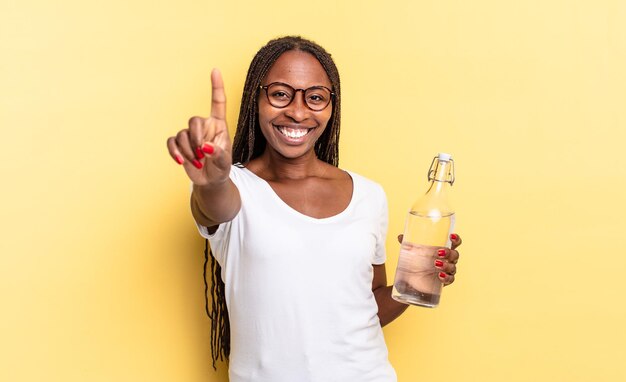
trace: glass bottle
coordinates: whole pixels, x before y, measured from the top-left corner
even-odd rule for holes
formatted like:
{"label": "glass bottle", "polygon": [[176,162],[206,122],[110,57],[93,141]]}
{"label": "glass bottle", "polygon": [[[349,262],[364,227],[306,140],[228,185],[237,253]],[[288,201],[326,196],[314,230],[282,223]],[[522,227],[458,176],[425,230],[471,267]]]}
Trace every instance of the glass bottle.
{"label": "glass bottle", "polygon": [[442,271],[435,267],[434,263],[437,258],[437,250],[442,247],[450,247],[451,243],[449,236],[454,228],[455,218],[455,213],[449,202],[449,193],[454,181],[454,163],[450,154],[440,153],[432,161],[428,174],[430,185],[428,191],[413,204],[407,217],[392,294],[393,299],[403,303],[427,307],[436,307],[439,302],[443,284],[437,275]]}

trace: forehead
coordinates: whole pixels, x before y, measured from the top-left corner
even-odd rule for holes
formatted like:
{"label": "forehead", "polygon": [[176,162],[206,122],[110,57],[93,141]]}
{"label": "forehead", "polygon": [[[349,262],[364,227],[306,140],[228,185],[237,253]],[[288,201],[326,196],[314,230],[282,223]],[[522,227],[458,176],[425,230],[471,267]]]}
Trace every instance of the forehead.
{"label": "forehead", "polygon": [[322,85],[331,88],[332,85],[324,69],[318,60],[311,54],[306,52],[295,50],[284,52],[271,67],[264,79],[263,83],[266,84],[274,82],[284,82],[296,88],[305,88]]}

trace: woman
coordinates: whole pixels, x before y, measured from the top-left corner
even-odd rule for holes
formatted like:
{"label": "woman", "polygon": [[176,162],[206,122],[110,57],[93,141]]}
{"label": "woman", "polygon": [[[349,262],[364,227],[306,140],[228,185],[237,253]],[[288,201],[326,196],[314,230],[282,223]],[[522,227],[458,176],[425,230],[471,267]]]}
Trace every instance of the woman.
{"label": "woman", "polygon": [[[258,52],[251,64],[245,84],[237,130],[232,148],[225,119],[225,96],[220,72],[212,71],[212,108],[210,118],[192,117],[187,128],[168,140],[168,149],[173,159],[183,166],[193,184],[191,208],[201,234],[211,242],[214,277],[214,300],[226,304],[228,311],[214,304],[212,340],[215,360],[218,352],[230,357],[229,372],[231,381],[356,381],[387,382],[396,380],[395,372],[389,363],[381,327],[399,316],[408,307],[391,299],[391,286],[387,286],[385,267],[385,241],[387,226],[387,207],[385,193],[379,185],[356,174],[337,168],[340,115],[340,85],[338,71],[329,54],[316,43],[297,37],[285,37],[271,41]],[[453,282],[459,253],[455,249],[446,249],[445,257],[435,265],[444,285]],[[460,238],[453,234],[453,248],[460,244]]]}

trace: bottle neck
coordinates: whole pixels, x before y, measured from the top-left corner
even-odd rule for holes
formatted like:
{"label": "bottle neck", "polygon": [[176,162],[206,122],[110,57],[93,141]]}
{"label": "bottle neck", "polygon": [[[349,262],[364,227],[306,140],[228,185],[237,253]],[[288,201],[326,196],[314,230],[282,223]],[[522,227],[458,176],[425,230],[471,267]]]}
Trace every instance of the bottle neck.
{"label": "bottle neck", "polygon": [[428,177],[431,182],[430,186],[426,194],[416,200],[414,204],[411,208],[411,212],[421,216],[436,217],[443,217],[453,214],[454,210],[450,203],[450,192],[451,186],[454,180],[453,172],[453,162],[449,161],[440,161],[436,158],[431,166]]}
{"label": "bottle neck", "polygon": [[441,192],[447,189],[452,185],[453,181],[453,174],[452,163],[448,161],[444,161],[436,160],[435,164],[435,168],[429,173],[429,180],[431,181],[431,185],[427,193],[436,192]]}

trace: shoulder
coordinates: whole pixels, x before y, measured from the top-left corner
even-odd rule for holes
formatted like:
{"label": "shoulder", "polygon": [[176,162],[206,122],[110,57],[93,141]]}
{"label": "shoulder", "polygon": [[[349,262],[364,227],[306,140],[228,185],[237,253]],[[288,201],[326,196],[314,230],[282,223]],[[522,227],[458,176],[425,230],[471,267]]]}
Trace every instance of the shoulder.
{"label": "shoulder", "polygon": [[359,190],[369,195],[373,194],[381,197],[386,198],[384,189],[382,185],[375,181],[371,179],[352,171],[348,170],[344,170],[352,179],[354,184],[354,188]]}
{"label": "shoulder", "polygon": [[238,163],[231,165],[231,170],[229,176],[230,178],[240,191],[247,188],[255,188],[259,187],[262,183],[260,179],[256,175],[241,164]]}
{"label": "shoulder", "polygon": [[387,196],[382,185],[375,181],[352,171],[347,170],[346,173],[348,173],[352,179],[353,183],[353,201],[355,205],[362,206],[366,208],[372,214],[376,216],[386,215],[388,210],[388,205]]}
{"label": "shoulder", "polygon": [[387,196],[382,185],[371,179],[352,171],[348,170],[345,172],[349,174],[353,181],[353,198],[352,202],[354,209],[360,211],[360,213],[372,219],[375,224],[382,224],[382,226],[386,226],[388,219],[388,205]]}

